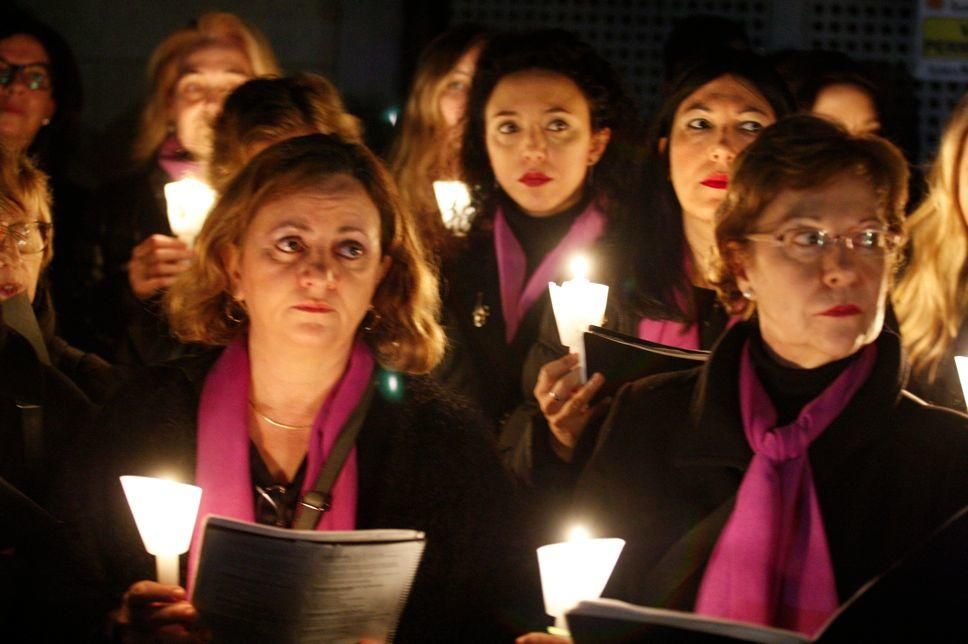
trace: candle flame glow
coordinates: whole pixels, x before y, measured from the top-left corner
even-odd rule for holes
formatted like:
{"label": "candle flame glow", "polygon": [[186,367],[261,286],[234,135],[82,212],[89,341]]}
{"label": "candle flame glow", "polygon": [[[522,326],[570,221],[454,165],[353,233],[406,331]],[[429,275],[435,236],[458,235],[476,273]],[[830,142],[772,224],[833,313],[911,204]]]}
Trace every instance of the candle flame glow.
{"label": "candle flame glow", "polygon": [[968,408],[968,356],[955,356],[954,359],[966,404],[966,408]]}
{"label": "candle flame glow", "polygon": [[574,279],[579,280],[586,280],[590,271],[590,264],[588,259],[583,255],[576,255],[570,261],[569,266]]}
{"label": "candle flame glow", "polygon": [[568,532],[567,541],[571,542],[578,541],[585,541],[591,539],[591,534],[585,526],[577,524],[572,526]]}

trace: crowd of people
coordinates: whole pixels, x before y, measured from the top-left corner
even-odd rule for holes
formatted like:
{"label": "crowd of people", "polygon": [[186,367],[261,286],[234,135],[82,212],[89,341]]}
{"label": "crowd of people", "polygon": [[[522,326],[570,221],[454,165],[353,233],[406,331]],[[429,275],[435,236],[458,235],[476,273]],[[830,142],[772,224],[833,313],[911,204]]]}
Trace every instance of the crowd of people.
{"label": "crowd of people", "polygon": [[[235,15],[208,12],[161,41],[149,58],[147,95],[126,171],[88,193],[69,179],[66,162],[81,103],[81,81],[69,46],[54,30],[26,14],[12,14],[0,23],[0,318],[27,317],[32,324],[0,324],[0,621],[28,629],[31,641],[205,641],[209,634],[185,587],[157,583],[117,477],[165,472],[204,488],[201,513],[290,528],[339,435],[352,423],[359,432],[332,488],[332,504],[315,529],[409,528],[424,531],[428,544],[395,635],[399,641],[546,641],[535,547],[559,539],[575,517],[627,544],[603,596],[814,634],[859,589],[895,565],[968,504],[968,418],[954,358],[968,350],[968,96],[954,109],[924,187],[887,127],[879,81],[842,55],[795,52],[760,57],[725,20],[691,21],[669,40],[660,107],[645,119],[611,63],[573,34],[555,30],[503,33],[459,25],[435,39],[421,56],[395,143],[383,159],[366,147],[364,127],[328,79],[312,73],[283,74],[265,36]],[[578,355],[561,341],[546,285],[566,279],[575,254],[591,259],[592,280],[610,286],[603,327],[666,347],[707,352],[695,369],[644,377],[603,398],[600,372],[582,379]],[[216,200],[196,238],[179,238],[168,219],[165,184],[189,176],[209,184]],[[932,596],[963,597],[968,569],[951,584],[917,585],[920,619],[964,628],[957,615],[933,615]],[[447,220],[435,194],[435,182],[461,182],[469,204]],[[180,563],[187,580],[198,557],[198,540]],[[702,34],[702,47],[681,42],[689,29]]]}

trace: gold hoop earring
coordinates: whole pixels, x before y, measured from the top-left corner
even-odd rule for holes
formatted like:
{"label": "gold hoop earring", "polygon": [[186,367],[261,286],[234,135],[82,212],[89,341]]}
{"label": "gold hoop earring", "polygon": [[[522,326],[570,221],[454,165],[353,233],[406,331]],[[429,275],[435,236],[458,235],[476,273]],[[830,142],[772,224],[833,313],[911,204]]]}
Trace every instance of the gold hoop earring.
{"label": "gold hoop earring", "polygon": [[362,330],[366,333],[370,333],[377,327],[382,317],[376,310],[374,306],[370,305],[369,309],[368,309],[361,326]]}
{"label": "gold hoop earring", "polygon": [[233,298],[225,305],[225,317],[231,322],[238,325],[244,323],[247,316],[247,312],[244,304],[244,300]]}

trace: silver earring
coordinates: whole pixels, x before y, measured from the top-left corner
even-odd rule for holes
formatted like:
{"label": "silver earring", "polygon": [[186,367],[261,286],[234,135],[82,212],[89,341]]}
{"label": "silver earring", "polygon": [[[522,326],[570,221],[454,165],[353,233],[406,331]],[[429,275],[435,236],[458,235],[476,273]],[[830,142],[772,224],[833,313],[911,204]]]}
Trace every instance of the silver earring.
{"label": "silver earring", "polygon": [[243,323],[247,314],[246,308],[243,300],[233,297],[230,301],[226,303],[225,312],[226,319],[235,324],[239,324]]}
{"label": "silver earring", "polygon": [[42,121],[42,125],[45,126],[49,125],[51,121],[50,118],[44,118]]}
{"label": "silver earring", "polygon": [[370,305],[361,327],[364,332],[369,333],[373,331],[377,326],[382,318],[382,317],[372,305]]}
{"label": "silver earring", "polygon": [[751,288],[741,289],[741,293],[744,298],[751,301],[755,299],[754,293]]}

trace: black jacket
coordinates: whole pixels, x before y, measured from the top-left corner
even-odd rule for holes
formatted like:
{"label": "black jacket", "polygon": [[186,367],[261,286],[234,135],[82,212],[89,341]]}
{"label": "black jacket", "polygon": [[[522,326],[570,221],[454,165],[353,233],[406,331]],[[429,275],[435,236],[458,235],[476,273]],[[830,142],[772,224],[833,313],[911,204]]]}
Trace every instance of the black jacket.
{"label": "black jacket", "polygon": [[[533,626],[540,610],[534,552],[523,546],[512,488],[474,412],[454,402],[427,378],[400,376],[399,398],[377,393],[356,443],[359,473],[357,528],[408,528],[426,531],[428,545],[400,625],[398,641],[469,640],[506,636]],[[105,408],[99,423],[105,435],[103,445],[79,450],[71,486],[84,490],[71,525],[93,584],[99,589],[101,610],[117,605],[121,592],[135,580],[154,577],[153,560],[145,554],[118,481],[119,474],[156,475],[163,470],[186,482],[194,479],[196,452],[196,417],[201,389],[214,356],[206,355],[148,369]]]}
{"label": "black jacket", "polygon": [[[752,328],[749,322],[727,331],[704,368],[648,378],[627,385],[620,392],[602,428],[599,445],[577,488],[577,512],[588,518],[599,534],[624,538],[628,542],[604,595],[636,603],[692,610],[705,565],[732,507],[736,492],[752,456],[740,420],[737,378],[740,351]],[[873,372],[844,411],[810,446],[809,455],[836,577],[838,595],[842,602],[926,537],[956,511],[968,503],[968,417],[922,404],[903,391],[905,374],[898,337],[885,330],[877,340],[878,356]]]}
{"label": "black jacket", "polygon": [[171,180],[161,167],[152,163],[99,187],[92,199],[97,232],[100,264],[95,293],[97,336],[93,349],[114,363],[128,365],[147,365],[186,355],[190,350],[174,338],[165,320],[160,296],[144,302],[135,297],[129,285],[127,267],[133,248],[153,234],[173,235],[167,217],[164,185]]}

